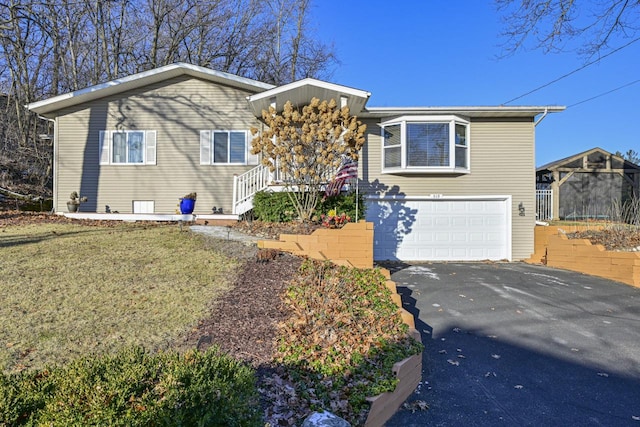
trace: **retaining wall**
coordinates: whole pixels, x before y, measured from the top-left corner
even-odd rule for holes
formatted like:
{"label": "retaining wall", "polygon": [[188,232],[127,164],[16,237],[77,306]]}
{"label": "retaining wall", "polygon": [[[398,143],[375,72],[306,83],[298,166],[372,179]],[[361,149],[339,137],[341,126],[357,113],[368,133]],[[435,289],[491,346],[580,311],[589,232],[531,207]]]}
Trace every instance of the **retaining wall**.
{"label": "retaining wall", "polygon": [[587,239],[568,239],[566,233],[578,231],[584,231],[587,227],[548,227],[536,226],[535,231],[535,253],[525,262],[534,263],[543,263],[551,267],[561,268],[601,277],[625,283],[633,286],[640,287],[640,254],[636,252],[626,252],[608,251],[601,245],[594,245]]}
{"label": "retaining wall", "polygon": [[271,248],[289,252],[293,254],[320,260],[330,260],[339,265],[344,265],[362,268],[373,268],[373,223],[361,221],[357,223],[348,223],[341,229],[317,229],[310,235],[281,234],[279,240],[262,240],[258,242],[258,248]]}
{"label": "retaining wall", "polygon": [[[382,427],[395,413],[402,404],[414,391],[422,379],[422,352],[396,363],[395,363],[392,369],[399,381],[394,391],[381,394],[367,399],[371,404],[365,427]],[[386,286],[391,290],[393,300],[399,308],[400,314],[404,323],[409,326],[409,335],[421,343],[421,338],[420,334],[416,329],[413,315],[402,308],[401,296],[397,292],[395,281],[390,280],[390,272],[385,269],[380,270],[387,278]]]}

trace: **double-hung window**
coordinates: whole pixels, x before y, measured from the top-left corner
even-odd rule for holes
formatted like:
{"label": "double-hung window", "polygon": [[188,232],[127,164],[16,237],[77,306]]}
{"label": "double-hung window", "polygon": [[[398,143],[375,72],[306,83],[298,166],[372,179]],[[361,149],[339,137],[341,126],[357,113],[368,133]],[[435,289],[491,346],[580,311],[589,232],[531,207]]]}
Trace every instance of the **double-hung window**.
{"label": "double-hung window", "polygon": [[407,116],[382,123],[382,158],[383,172],[390,173],[469,173],[469,121],[456,116],[422,116],[416,117]]}
{"label": "double-hung window", "polygon": [[257,156],[250,153],[249,139],[247,131],[225,130],[204,130],[200,132],[200,164],[223,165],[244,165],[257,164]]}
{"label": "double-hung window", "polygon": [[130,130],[119,130],[117,131],[100,131],[100,165],[156,165],[156,131]]}

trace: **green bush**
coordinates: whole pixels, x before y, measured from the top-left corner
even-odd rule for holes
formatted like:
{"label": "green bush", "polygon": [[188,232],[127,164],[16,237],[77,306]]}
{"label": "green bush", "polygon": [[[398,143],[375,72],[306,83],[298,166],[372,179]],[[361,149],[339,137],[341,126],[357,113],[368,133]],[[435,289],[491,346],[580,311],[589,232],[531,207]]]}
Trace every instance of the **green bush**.
{"label": "green bush", "polygon": [[[338,195],[326,198],[320,202],[316,209],[319,214],[326,214],[331,210],[335,210],[337,215],[344,213],[351,218],[352,221],[355,221],[356,215],[356,195],[353,191],[349,193],[342,193]],[[358,194],[357,198],[358,200],[358,220],[365,218],[366,208],[362,194]]]}
{"label": "green bush", "polygon": [[[254,214],[257,220],[268,222],[289,222],[295,220],[297,216],[295,208],[288,195],[284,192],[257,192],[254,198]],[[343,193],[338,195],[321,200],[315,210],[317,214],[318,220],[321,214],[326,214],[331,210],[335,209],[338,214],[344,213],[355,221],[356,215],[356,193]],[[365,212],[365,206],[362,195],[358,195],[359,204],[358,207],[358,218],[363,220]]]}
{"label": "green bush", "polygon": [[175,353],[163,353],[151,355],[139,348],[130,348],[111,356],[80,359],[63,367],[21,373],[8,376],[0,374],[0,426],[34,425],[67,426],[101,425],[116,426],[194,426],[198,425],[217,426],[261,426],[260,408],[253,370],[213,348],[205,352],[192,351],[182,355]]}
{"label": "green bush", "polygon": [[253,209],[256,219],[267,222],[289,222],[295,219],[297,216],[295,207],[289,197],[285,192],[266,192],[262,191],[255,194],[254,199],[254,205]]}

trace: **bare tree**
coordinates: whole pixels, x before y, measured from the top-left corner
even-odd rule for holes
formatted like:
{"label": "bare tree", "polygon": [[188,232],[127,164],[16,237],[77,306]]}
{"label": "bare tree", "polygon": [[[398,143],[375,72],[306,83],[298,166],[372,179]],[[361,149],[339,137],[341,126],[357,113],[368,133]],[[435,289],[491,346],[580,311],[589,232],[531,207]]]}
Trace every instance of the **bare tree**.
{"label": "bare tree", "polygon": [[[311,0],[267,0],[265,12],[266,16],[265,20],[267,24],[261,51],[255,69],[255,79],[278,85],[307,77],[325,77],[330,74],[330,68],[338,62],[332,46],[328,46],[310,36],[308,17],[311,5]],[[321,76],[323,72],[328,74]]]}
{"label": "bare tree", "polygon": [[52,145],[50,139],[39,137],[51,133],[50,124],[24,109],[24,104],[171,63],[182,61],[273,83],[281,84],[303,77],[324,77],[336,61],[333,49],[312,37],[307,21],[312,0],[132,0],[0,0],[0,93],[4,115],[0,123],[0,167],[17,171],[6,175],[17,181],[28,179],[34,190],[45,193],[51,182]]}
{"label": "bare tree", "polygon": [[618,151],[615,152],[615,155],[619,156],[626,160],[635,164],[640,165],[640,154],[636,151],[632,149],[630,149],[625,153]]}
{"label": "bare tree", "polygon": [[[547,52],[576,49],[585,56],[593,56],[620,46],[627,42],[637,39],[640,34],[640,3],[636,0],[595,0],[579,2],[575,0],[496,0],[497,9],[502,13],[505,26],[504,35],[507,40],[504,46],[508,54],[525,47],[527,41],[531,41],[534,46]],[[569,42],[577,42],[577,48]]]}

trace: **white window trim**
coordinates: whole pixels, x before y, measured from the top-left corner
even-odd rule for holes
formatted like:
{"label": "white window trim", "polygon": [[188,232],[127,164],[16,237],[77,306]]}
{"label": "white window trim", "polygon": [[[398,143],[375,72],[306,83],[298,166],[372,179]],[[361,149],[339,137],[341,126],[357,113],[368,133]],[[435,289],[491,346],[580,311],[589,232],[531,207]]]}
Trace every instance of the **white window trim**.
{"label": "white window trim", "polygon": [[[122,130],[106,131],[99,132],[99,165],[108,165],[128,167],[135,166],[156,165],[157,151],[157,132],[153,130]],[[132,133],[134,132],[143,133],[143,148],[142,153],[144,161],[140,163],[114,162],[112,157],[113,149],[113,135],[123,133]]]}
{"label": "white window trim", "polygon": [[[471,172],[470,159],[470,152],[471,148],[470,137],[470,122],[468,119],[454,115],[431,115],[429,116],[402,116],[380,123],[381,133],[381,174],[388,174],[467,174]],[[406,129],[407,123],[449,123],[449,166],[408,166],[406,156],[407,152]],[[385,126],[400,125],[401,137],[401,163],[400,167],[385,167],[385,148],[384,144],[385,132]],[[455,167],[455,150],[457,146],[463,146],[455,144],[455,124],[461,124],[465,126],[466,130],[466,168]]]}
{"label": "white window trim", "polygon": [[[258,164],[258,156],[251,153],[251,136],[250,131],[246,130],[226,129],[213,129],[209,130],[200,130],[200,165],[225,166],[233,166],[256,165]],[[233,163],[227,162],[214,162],[214,137],[216,133],[226,133],[229,135],[232,133],[243,133],[245,136],[245,161]],[[230,147],[229,147],[228,156],[230,155]],[[228,138],[228,144],[230,144],[230,138]]]}

